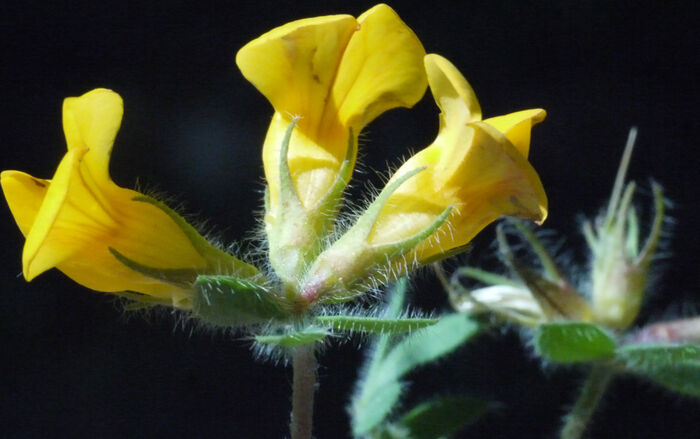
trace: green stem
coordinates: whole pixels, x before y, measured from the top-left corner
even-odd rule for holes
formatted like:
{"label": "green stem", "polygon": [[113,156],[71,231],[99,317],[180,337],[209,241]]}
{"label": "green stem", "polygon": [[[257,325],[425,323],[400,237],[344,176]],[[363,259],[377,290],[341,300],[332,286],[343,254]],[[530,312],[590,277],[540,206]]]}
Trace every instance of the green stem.
{"label": "green stem", "polygon": [[614,372],[609,367],[598,365],[594,365],[588,377],[582,387],[580,393],[576,402],[570,413],[566,416],[564,425],[561,430],[560,439],[579,439],[581,438],[589,422],[610,382]]}
{"label": "green stem", "polygon": [[317,364],[313,344],[309,344],[295,348],[292,355],[293,379],[292,409],[290,426],[291,434],[291,439],[312,439],[313,408],[314,395],[316,388],[316,378]]}

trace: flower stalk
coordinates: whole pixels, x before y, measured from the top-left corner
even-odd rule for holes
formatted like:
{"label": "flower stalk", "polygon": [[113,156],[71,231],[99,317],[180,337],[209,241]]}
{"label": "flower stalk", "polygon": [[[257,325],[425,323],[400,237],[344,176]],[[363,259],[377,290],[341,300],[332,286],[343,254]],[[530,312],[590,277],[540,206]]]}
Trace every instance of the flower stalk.
{"label": "flower stalk", "polygon": [[317,362],[314,350],[313,344],[307,344],[295,348],[292,354],[293,380],[292,389],[292,407],[290,427],[291,435],[291,439],[312,439],[312,434],[313,412],[314,396],[316,388],[317,372]]}
{"label": "flower stalk", "polygon": [[579,395],[570,413],[565,417],[565,421],[561,430],[560,439],[578,439],[582,437],[610,382],[613,376],[612,370],[606,366],[602,365],[594,365],[589,375],[581,388]]}

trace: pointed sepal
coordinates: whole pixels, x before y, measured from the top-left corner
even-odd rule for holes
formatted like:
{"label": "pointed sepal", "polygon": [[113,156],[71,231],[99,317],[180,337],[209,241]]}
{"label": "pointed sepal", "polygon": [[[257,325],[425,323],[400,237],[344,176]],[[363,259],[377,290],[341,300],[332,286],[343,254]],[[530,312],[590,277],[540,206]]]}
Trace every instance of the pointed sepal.
{"label": "pointed sepal", "polygon": [[321,325],[327,326],[336,331],[343,331],[364,333],[387,334],[392,334],[409,333],[433,325],[438,322],[438,319],[432,318],[389,318],[343,315],[329,315],[327,316],[319,316],[314,319]]}
{"label": "pointed sepal", "polygon": [[311,344],[323,342],[331,334],[327,329],[311,325],[300,329],[293,329],[287,330],[279,334],[272,334],[255,336],[255,341],[260,344],[275,348],[285,348],[289,349]]}

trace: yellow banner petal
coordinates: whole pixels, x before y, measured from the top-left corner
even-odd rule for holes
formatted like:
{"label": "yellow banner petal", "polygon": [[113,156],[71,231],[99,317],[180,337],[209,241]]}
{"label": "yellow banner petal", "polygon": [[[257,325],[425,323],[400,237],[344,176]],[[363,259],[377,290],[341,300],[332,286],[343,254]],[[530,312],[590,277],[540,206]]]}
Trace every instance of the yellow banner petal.
{"label": "yellow banner petal", "polygon": [[123,114],[123,101],[117,93],[107,89],[95,89],[79,97],[65,98],[63,105],[63,128],[69,150],[89,148],[91,153],[85,157],[94,178],[101,182],[109,179],[108,164],[115,138],[120,127]]}
{"label": "yellow banner petal", "polygon": [[430,88],[436,103],[441,111],[441,124],[448,124],[452,125],[477,121],[481,120],[482,114],[479,103],[471,86],[457,68],[448,59],[436,54],[427,54],[424,59],[424,63]]}
{"label": "yellow banner petal", "polygon": [[[422,44],[413,32],[388,5],[380,4],[367,11],[358,18],[360,27],[358,32],[354,33],[343,55],[333,87],[332,101],[341,122],[345,126],[354,127],[356,134],[367,124],[387,110],[401,106],[410,107],[420,100],[425,91],[427,80],[421,61],[425,54]],[[326,112],[333,111],[327,108]]]}
{"label": "yellow banner petal", "polygon": [[279,27],[246,44],[237,54],[236,62],[243,75],[268,99],[277,112],[289,118],[298,115],[302,117],[298,125],[301,131],[315,131],[319,126],[341,58],[351,36],[357,28],[358,24],[354,17],[347,15],[336,15],[298,20]]}

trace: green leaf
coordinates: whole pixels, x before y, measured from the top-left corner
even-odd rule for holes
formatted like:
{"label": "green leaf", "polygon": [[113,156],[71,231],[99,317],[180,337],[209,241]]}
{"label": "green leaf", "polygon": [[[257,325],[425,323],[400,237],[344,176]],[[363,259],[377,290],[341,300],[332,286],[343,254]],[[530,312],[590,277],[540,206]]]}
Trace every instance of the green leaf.
{"label": "green leaf", "polygon": [[255,340],[259,343],[270,345],[274,345],[285,348],[292,348],[322,341],[330,334],[326,329],[310,326],[298,331],[291,331],[284,334],[276,335],[260,335],[255,337]]}
{"label": "green leaf", "polygon": [[430,326],[438,322],[438,319],[424,318],[382,318],[342,315],[336,316],[320,316],[315,319],[318,323],[329,326],[335,330],[360,332],[397,334],[399,333],[410,332]]}
{"label": "green leaf", "polygon": [[636,371],[652,371],[659,368],[677,365],[678,363],[700,359],[700,346],[692,344],[673,345],[663,344],[632,344],[621,347],[617,349],[617,355],[624,363],[629,368]]}
{"label": "green leaf", "polygon": [[436,324],[408,335],[391,348],[388,347],[388,335],[380,336],[370,367],[359,390],[356,394],[351,407],[351,414],[353,421],[353,432],[355,436],[362,436],[376,427],[387,417],[398,400],[401,388],[400,379],[407,373],[419,366],[432,361],[451,352],[478,332],[478,325],[463,314],[452,314],[439,320]]}
{"label": "green leaf", "polygon": [[448,436],[455,433],[465,426],[475,421],[487,410],[488,405],[484,400],[466,396],[443,397],[418,405],[402,417],[398,422],[400,427],[405,427],[411,439],[436,439]]}
{"label": "green leaf", "polygon": [[700,397],[700,346],[693,344],[670,345],[666,344],[635,344],[621,347],[617,351],[618,356],[629,370],[647,377],[658,384],[671,390],[690,396]]}
{"label": "green leaf", "polygon": [[676,392],[686,395],[700,398],[700,361],[696,360],[691,360],[665,366],[654,370],[646,370],[644,374],[654,382]]}
{"label": "green leaf", "polygon": [[451,352],[478,332],[478,324],[461,314],[453,314],[442,318],[434,325],[414,333],[406,337],[393,348],[389,352],[383,362],[382,373],[387,379],[398,379],[416,367],[435,360]]}
{"label": "green leaf", "polygon": [[[364,435],[382,422],[398,401],[402,390],[401,384],[396,380],[385,382],[381,392],[376,387],[376,377],[382,369],[382,362],[393,336],[388,333],[383,333],[374,337],[375,341],[370,349],[370,353],[367,359],[365,372],[358,382],[357,388],[353,394],[349,408],[353,433],[356,436]],[[402,312],[408,286],[407,278],[402,278],[395,283],[393,287],[387,293],[389,301],[382,317],[387,319],[398,318]]]}
{"label": "green leaf", "polygon": [[381,390],[375,389],[372,392],[364,394],[362,398],[354,401],[350,409],[352,420],[352,429],[355,437],[360,437],[368,433],[383,422],[397,403],[404,388],[399,381],[390,381],[385,383]]}
{"label": "green leaf", "polygon": [[576,363],[593,361],[612,357],[615,352],[616,342],[605,330],[596,325],[582,322],[560,322],[543,324],[538,327],[535,337],[535,347],[538,354],[547,360],[559,363]]}
{"label": "green leaf", "polygon": [[[388,292],[389,297],[389,301],[384,312],[383,318],[392,319],[398,318],[402,313],[408,287],[408,279],[404,277],[398,280]],[[368,360],[369,366],[369,371],[368,375],[374,374],[384,357],[391,341],[393,335],[386,333],[382,333],[375,338],[374,348],[372,352],[371,356]]]}
{"label": "green leaf", "polygon": [[195,293],[193,299],[193,313],[203,320],[209,323],[222,326],[237,326],[267,322],[274,319],[284,319],[289,316],[284,310],[281,298],[265,288],[250,281],[223,275],[209,276],[200,275],[194,283]]}

